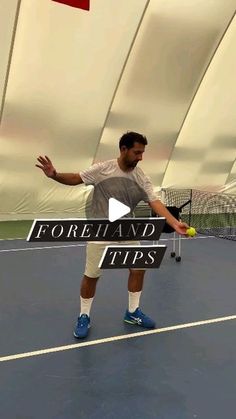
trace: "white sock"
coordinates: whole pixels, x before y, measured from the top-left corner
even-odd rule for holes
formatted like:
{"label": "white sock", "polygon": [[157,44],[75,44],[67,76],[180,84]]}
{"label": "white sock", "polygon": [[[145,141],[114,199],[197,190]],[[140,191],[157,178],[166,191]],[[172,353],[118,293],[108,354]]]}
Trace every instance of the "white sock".
{"label": "white sock", "polygon": [[80,315],[83,314],[87,314],[89,317],[90,313],[90,312],[92,304],[94,297],[86,299],[81,297],[80,298],[81,308]]}
{"label": "white sock", "polygon": [[141,291],[139,292],[130,292],[130,291],[128,292],[129,298],[129,312],[133,313],[139,306],[139,303],[141,295]]}

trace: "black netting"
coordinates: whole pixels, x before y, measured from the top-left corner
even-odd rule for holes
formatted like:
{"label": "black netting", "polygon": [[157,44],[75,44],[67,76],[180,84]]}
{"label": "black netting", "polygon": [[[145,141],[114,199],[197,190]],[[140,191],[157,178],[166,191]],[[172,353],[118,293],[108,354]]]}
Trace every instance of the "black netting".
{"label": "black netting", "polygon": [[[191,189],[163,189],[165,205],[172,206],[183,207],[181,211],[181,219],[190,225],[195,227],[198,232],[203,234],[215,236],[232,240],[236,240],[236,195],[229,194],[215,193]],[[190,200],[190,202],[184,206],[183,205]]]}

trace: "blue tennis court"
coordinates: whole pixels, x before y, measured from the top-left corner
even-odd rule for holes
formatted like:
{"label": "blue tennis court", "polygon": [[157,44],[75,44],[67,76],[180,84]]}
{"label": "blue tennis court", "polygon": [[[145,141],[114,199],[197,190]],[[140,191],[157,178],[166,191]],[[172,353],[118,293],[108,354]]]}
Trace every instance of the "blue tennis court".
{"label": "blue tennis court", "polygon": [[92,325],[90,334],[86,341],[78,341],[72,336],[74,324],[78,313],[80,279],[83,273],[85,250],[84,244],[44,244],[40,246],[20,240],[0,241],[1,278],[1,393],[0,414],[4,419],[21,418],[108,418],[192,418],[233,418],[235,410],[235,352],[236,336],[234,332],[236,317],[235,242],[212,237],[197,236],[193,239],[182,239],[182,262],[177,264],[169,255],[171,244],[170,235],[163,236],[162,241],[169,245],[160,269],[147,272],[141,306],[157,321],[157,329],[148,331],[123,323],[123,315],[127,305],[126,270],[105,271],[98,285],[96,299],[91,313]]}

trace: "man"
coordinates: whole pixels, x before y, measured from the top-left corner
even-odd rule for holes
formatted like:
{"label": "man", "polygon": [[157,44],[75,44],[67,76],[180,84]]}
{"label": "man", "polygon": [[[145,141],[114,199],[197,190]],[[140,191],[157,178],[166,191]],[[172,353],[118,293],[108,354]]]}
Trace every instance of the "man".
{"label": "man", "polygon": [[[128,132],[121,137],[119,142],[120,156],[116,159],[110,160],[92,165],[91,167],[79,173],[58,173],[49,158],[41,156],[37,159],[40,165],[36,164],[49,178],[66,185],[78,185],[83,183],[94,186],[94,190],[92,202],[92,217],[99,218],[108,218],[108,206],[109,198],[114,198],[131,208],[131,214],[127,214],[127,218],[131,216],[134,209],[141,200],[148,202],[153,211],[160,216],[165,217],[167,222],[177,233],[185,235],[188,225],[174,218],[154,193],[151,181],[137,165],[142,159],[147,143],[147,138],[138,133],[132,132]],[[90,323],[90,312],[96,289],[96,285],[101,273],[98,265],[107,242],[88,242],[86,250],[86,265],[83,279],[82,279],[80,296],[81,308],[80,312],[74,332],[75,338],[85,338],[88,334]],[[129,269],[128,287],[129,305],[124,317],[124,321],[131,324],[137,324],[146,328],[155,328],[155,322],[143,313],[139,307],[139,303],[143,286],[145,270],[137,269]],[[136,244],[138,243],[123,241],[122,244]]]}

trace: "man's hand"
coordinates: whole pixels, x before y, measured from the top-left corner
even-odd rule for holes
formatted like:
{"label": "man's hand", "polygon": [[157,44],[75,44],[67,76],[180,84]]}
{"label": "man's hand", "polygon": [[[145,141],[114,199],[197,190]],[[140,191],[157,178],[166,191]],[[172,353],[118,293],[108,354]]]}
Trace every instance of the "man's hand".
{"label": "man's hand", "polygon": [[44,172],[46,176],[51,178],[55,177],[56,173],[56,170],[53,165],[50,159],[46,156],[45,157],[39,156],[37,159],[40,164],[41,165],[37,164],[35,166],[39,168]]}
{"label": "man's hand", "polygon": [[39,168],[44,172],[46,176],[62,184],[67,185],[75,186],[83,183],[83,181],[79,173],[57,173],[57,172],[50,159],[46,156],[42,157],[43,156],[39,156],[37,159],[40,164],[41,165],[37,164],[35,166]]}
{"label": "man's hand", "polygon": [[185,231],[189,228],[188,224],[185,223],[177,220],[176,221],[173,225],[173,227],[178,234],[185,235],[187,236],[187,232]]}

